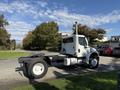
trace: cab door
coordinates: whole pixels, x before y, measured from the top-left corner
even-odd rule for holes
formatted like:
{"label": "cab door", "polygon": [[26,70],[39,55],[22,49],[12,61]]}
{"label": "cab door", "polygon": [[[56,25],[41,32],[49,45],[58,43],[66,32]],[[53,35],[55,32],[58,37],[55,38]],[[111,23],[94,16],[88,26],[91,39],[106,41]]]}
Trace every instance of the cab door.
{"label": "cab door", "polygon": [[63,41],[62,45],[63,53],[65,54],[74,55],[75,50],[74,49],[74,38],[72,37],[67,37],[69,38],[65,38]]}
{"label": "cab door", "polygon": [[88,51],[88,42],[86,38],[84,37],[78,37],[78,45],[77,43],[78,49],[77,47],[78,51],[78,55],[77,53],[78,57],[85,57],[87,55]]}

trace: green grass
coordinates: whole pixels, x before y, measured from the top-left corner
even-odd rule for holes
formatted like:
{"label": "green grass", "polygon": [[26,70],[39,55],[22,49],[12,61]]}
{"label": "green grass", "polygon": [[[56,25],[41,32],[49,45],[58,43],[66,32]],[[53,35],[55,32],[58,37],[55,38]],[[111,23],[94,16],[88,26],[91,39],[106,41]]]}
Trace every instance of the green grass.
{"label": "green grass", "polygon": [[23,56],[27,56],[32,54],[28,52],[23,52],[11,51],[0,51],[0,60],[10,59],[17,58]]}
{"label": "green grass", "polygon": [[11,90],[116,90],[117,80],[117,74],[114,70],[113,72],[99,73],[89,74],[91,75],[78,76],[63,78],[59,79],[51,80],[44,82],[37,82],[36,84],[30,85],[26,85],[17,87]]}

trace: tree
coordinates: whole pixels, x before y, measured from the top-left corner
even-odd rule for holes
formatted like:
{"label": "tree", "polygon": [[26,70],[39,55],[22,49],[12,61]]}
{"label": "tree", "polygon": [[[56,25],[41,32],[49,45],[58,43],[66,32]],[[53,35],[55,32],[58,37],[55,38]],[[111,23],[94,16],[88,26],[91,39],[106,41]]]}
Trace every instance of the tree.
{"label": "tree", "polygon": [[11,41],[11,50],[15,50],[16,48],[16,40],[14,39],[12,40]]}
{"label": "tree", "polygon": [[23,41],[23,45],[24,49],[26,46],[28,48],[29,46],[29,49],[37,49],[35,50],[47,49],[54,48],[54,49],[58,47],[59,42],[60,38],[59,40],[60,37],[58,33],[58,27],[57,23],[56,23],[52,21],[52,22],[45,23],[39,24],[41,25],[36,26],[35,30],[32,31],[30,35],[29,33],[24,39]]}
{"label": "tree", "polygon": [[1,14],[0,17],[0,28],[4,28],[4,26],[9,24],[5,18],[4,19],[4,15]]}
{"label": "tree", "polygon": [[[104,34],[106,34],[106,31],[104,29],[98,28],[99,29],[95,28],[91,28],[85,25],[79,24],[78,25],[78,34],[84,35],[88,38],[89,38],[90,43],[92,44],[95,40],[96,38],[101,39],[103,38]],[[75,34],[75,31],[74,32]]]}
{"label": "tree", "polygon": [[6,19],[5,20],[4,15],[0,15],[0,49],[10,49],[10,42],[11,44],[10,37],[10,33],[9,35],[6,29],[5,30],[5,25],[8,25],[8,23]]}
{"label": "tree", "polygon": [[32,49],[33,46],[31,45],[33,40],[33,36],[32,32],[28,32],[27,36],[23,39],[23,48],[27,50]]}

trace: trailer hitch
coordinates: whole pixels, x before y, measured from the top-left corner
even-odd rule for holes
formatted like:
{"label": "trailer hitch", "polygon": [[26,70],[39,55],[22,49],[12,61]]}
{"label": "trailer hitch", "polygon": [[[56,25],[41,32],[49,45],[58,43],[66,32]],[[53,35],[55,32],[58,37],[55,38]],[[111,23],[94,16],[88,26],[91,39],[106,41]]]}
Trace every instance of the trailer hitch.
{"label": "trailer hitch", "polygon": [[17,72],[22,76],[23,76],[21,72],[19,72],[23,70],[22,67],[17,67],[16,69],[15,67],[15,72]]}

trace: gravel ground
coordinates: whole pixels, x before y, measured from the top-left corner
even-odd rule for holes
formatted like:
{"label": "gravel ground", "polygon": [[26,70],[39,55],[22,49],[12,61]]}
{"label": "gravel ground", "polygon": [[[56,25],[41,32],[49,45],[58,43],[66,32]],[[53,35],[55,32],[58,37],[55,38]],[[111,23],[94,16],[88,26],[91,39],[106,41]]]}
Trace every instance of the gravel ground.
{"label": "gravel ground", "polygon": [[[103,72],[111,70],[119,69],[120,67],[120,58],[109,57],[101,56],[100,59],[100,64],[99,68],[95,69],[97,70],[86,69],[86,68],[77,67],[71,68],[73,67],[68,68],[64,67],[65,68],[61,67],[63,68],[51,67],[49,68],[48,72],[45,77],[37,81],[43,81],[43,80],[55,78],[69,74],[70,75],[76,75],[81,74],[81,75],[85,73],[94,72],[94,71],[96,72],[100,71],[98,72]],[[22,76],[17,72],[15,72],[15,68],[19,66],[18,62],[17,64],[17,59],[13,59],[15,60],[1,60],[0,63],[0,90],[9,90],[10,87],[12,87],[16,86],[20,84],[29,83],[27,78],[25,78],[22,74]]]}

